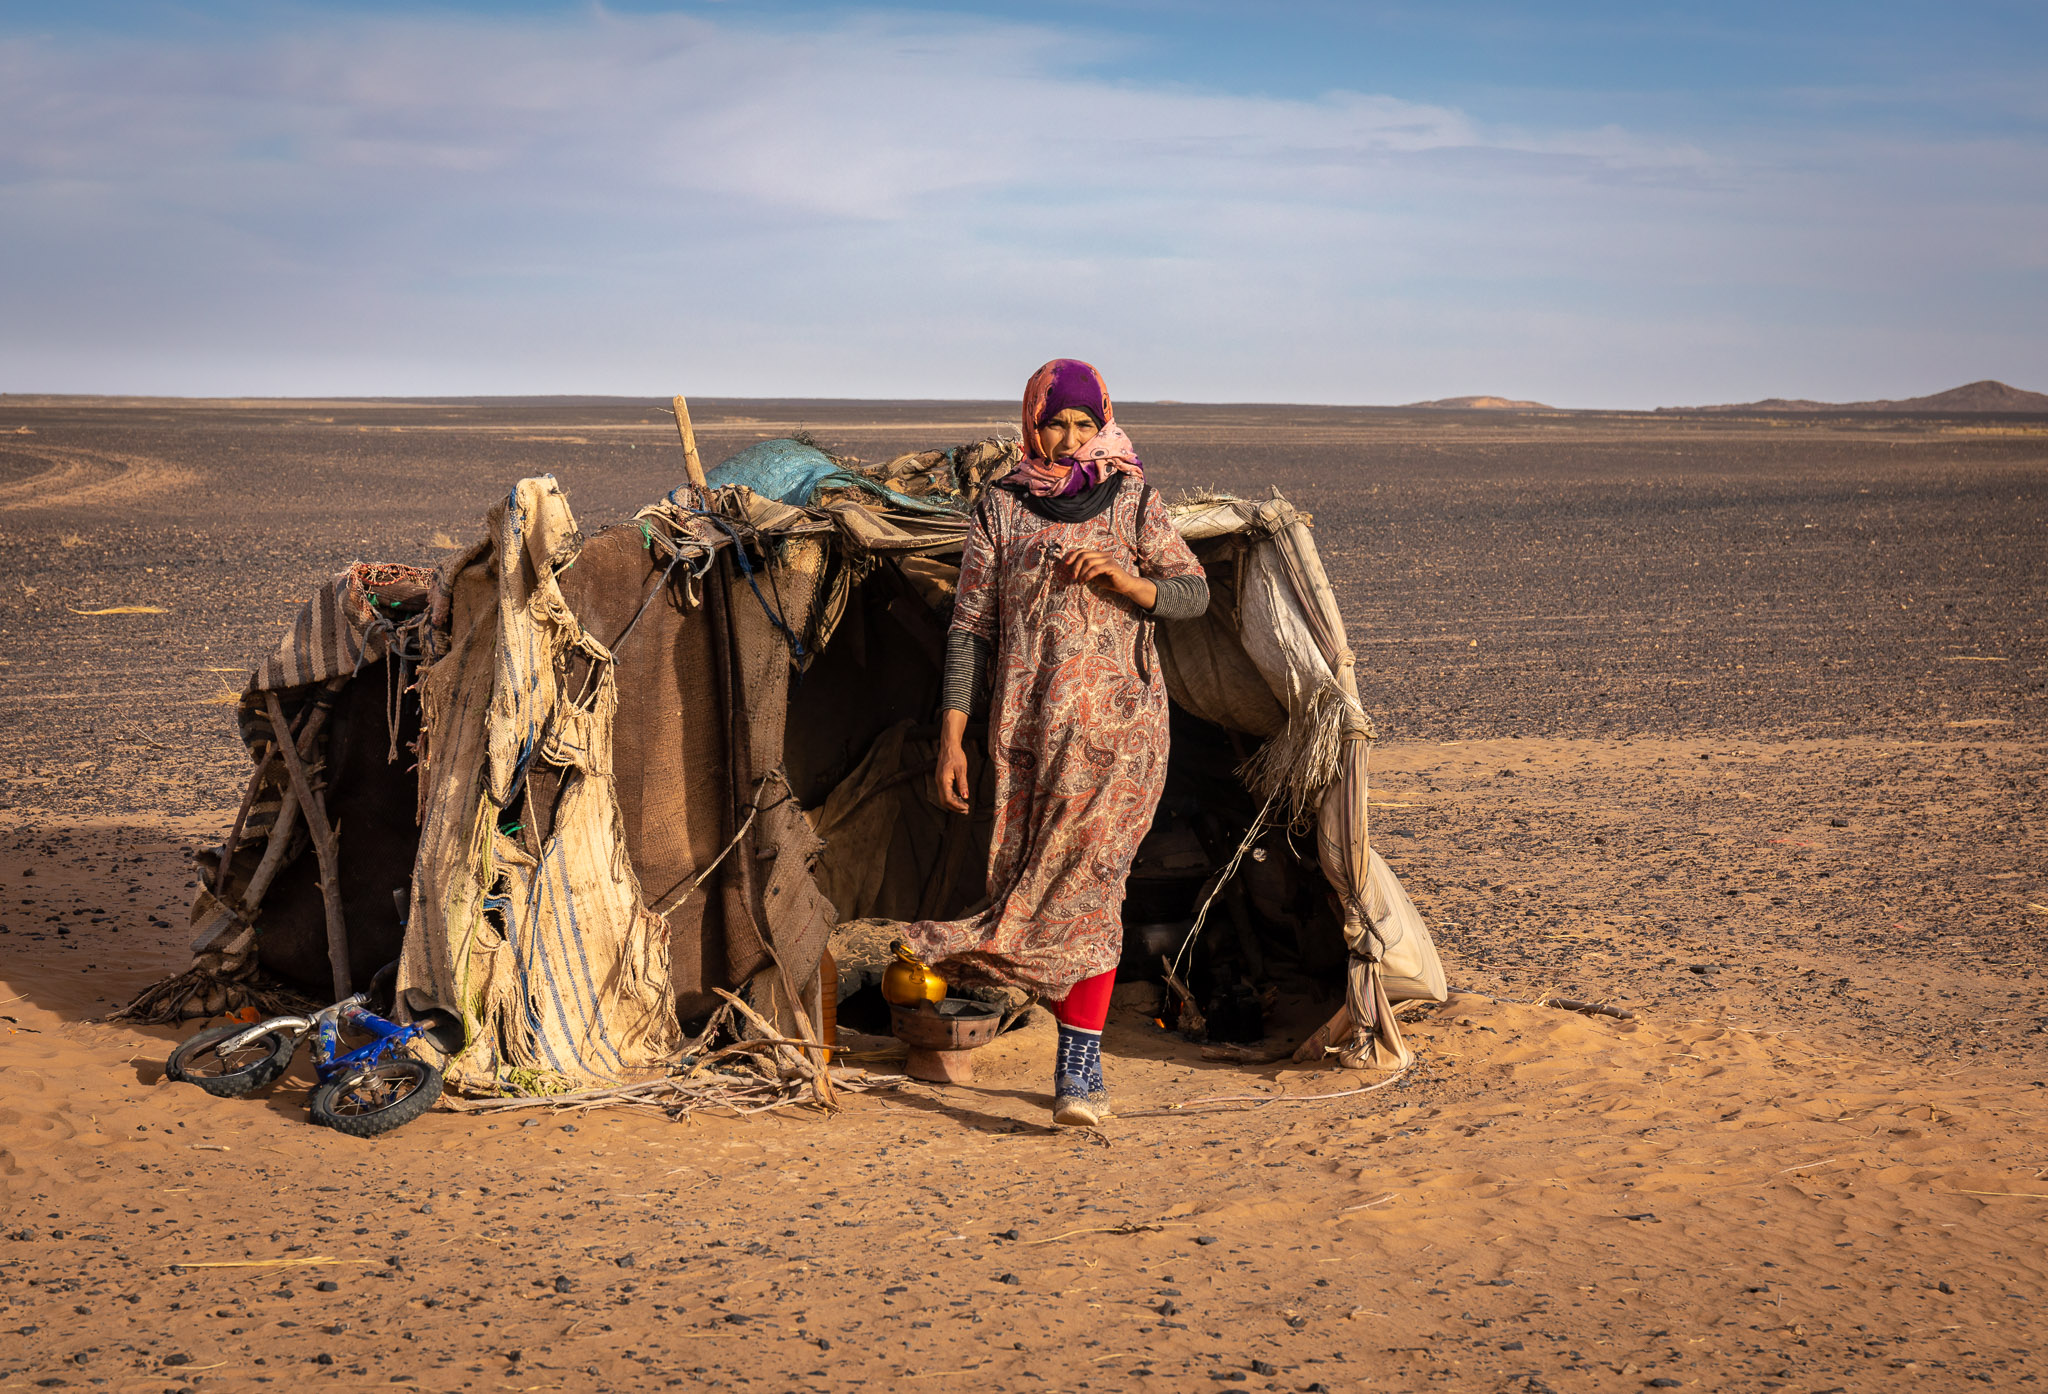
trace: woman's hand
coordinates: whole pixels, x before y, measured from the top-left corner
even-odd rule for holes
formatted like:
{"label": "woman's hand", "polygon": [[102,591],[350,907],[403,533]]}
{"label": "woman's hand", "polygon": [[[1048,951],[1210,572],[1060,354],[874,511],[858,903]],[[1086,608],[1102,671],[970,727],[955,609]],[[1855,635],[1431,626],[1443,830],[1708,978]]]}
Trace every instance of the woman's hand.
{"label": "woman's hand", "polygon": [[938,756],[935,775],[938,796],[943,806],[956,813],[965,814],[970,812],[971,785],[968,764],[963,745],[967,714],[948,709],[942,716]]}
{"label": "woman's hand", "polygon": [[1099,593],[1121,595],[1141,610],[1150,611],[1156,602],[1158,589],[1154,583],[1124,571],[1099,550],[1083,549],[1064,556],[1059,563],[1060,573],[1069,584],[1088,584]]}

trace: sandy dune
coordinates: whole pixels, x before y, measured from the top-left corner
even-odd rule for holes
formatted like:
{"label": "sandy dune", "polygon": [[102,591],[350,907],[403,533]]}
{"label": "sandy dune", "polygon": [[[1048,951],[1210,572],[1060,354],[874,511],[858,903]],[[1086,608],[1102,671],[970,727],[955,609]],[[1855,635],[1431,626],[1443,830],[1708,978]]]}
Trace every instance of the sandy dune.
{"label": "sandy dune", "polygon": [[[480,1120],[441,1112],[375,1144],[349,1142],[304,1122],[305,1066],[263,1099],[221,1101],[160,1079],[173,1033],[86,1020],[175,963],[180,901],[178,849],[214,830],[203,816],[154,829],[102,821],[9,835],[0,870],[10,907],[60,913],[74,927],[6,957],[0,1179],[8,1200],[4,1329],[23,1333],[0,1366],[19,1376],[151,1390],[186,1372],[230,1388],[311,1376],[460,1388],[658,1387],[671,1378],[800,1388],[896,1387],[966,1369],[995,1388],[1172,1388],[1242,1373],[1256,1389],[1494,1388],[1530,1376],[1556,1390],[1632,1388],[1662,1377],[1709,1389],[1940,1387],[1985,1373],[2003,1388],[2035,1373],[2048,1212],[2041,1050],[1929,1057],[1927,1033],[1990,1020],[1988,973],[1950,1024],[1913,1005],[1914,985],[1869,971],[1847,997],[1810,965],[1849,966],[1802,947],[1767,972],[1659,967],[1635,935],[1578,916],[1544,931],[1452,919],[1443,932],[1463,978],[1623,999],[1641,1014],[1623,1023],[1466,992],[1412,1019],[1420,1066],[1388,1089],[1362,1074],[1217,1063],[1123,1007],[1106,1042],[1121,1113],[1096,1140],[1046,1130],[1039,1033],[992,1048],[975,1085],[860,1098],[842,1115],[677,1125],[639,1116]],[[1483,759],[1528,758],[1515,798],[1589,816],[1623,802],[1627,771],[1586,772],[1544,746],[1488,743]],[[1613,872],[1581,865],[1575,895],[1621,901]],[[1395,751],[1391,765],[1459,756],[1460,747]],[[1525,962],[1560,942],[1574,950],[1562,966]],[[1396,798],[1414,778],[1390,768],[1381,788]]]}

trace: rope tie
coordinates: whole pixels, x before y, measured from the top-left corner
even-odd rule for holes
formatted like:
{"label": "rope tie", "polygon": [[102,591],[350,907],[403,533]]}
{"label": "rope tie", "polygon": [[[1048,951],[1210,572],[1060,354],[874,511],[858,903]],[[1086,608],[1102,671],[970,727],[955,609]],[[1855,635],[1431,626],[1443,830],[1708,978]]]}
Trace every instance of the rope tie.
{"label": "rope tie", "polygon": [[[800,663],[807,655],[804,645],[783,617],[762,593],[756,577],[756,570],[746,553],[745,544],[736,525],[719,515],[706,509],[683,508],[679,503],[678,509],[703,517],[727,534],[733,545],[734,557],[764,613],[789,644],[793,659]],[[674,502],[673,491],[669,498]]]}

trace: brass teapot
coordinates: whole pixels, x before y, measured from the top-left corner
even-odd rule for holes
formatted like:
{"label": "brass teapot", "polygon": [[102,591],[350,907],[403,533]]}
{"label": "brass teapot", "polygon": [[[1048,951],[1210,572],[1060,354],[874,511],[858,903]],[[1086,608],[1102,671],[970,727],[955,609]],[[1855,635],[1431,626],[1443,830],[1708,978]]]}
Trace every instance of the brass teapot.
{"label": "brass teapot", "polygon": [[945,999],[948,989],[946,981],[914,954],[904,942],[899,940],[892,946],[897,961],[890,964],[884,971],[881,986],[882,996],[891,1006],[908,1008],[923,1003],[937,1003]]}

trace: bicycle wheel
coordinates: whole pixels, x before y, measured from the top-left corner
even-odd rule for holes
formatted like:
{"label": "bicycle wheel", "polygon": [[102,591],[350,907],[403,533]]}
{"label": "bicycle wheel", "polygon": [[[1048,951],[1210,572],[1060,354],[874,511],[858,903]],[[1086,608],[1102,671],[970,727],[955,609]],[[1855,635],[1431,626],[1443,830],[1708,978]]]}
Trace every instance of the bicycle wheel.
{"label": "bicycle wheel", "polygon": [[299,1041],[292,1035],[272,1032],[230,1052],[222,1053],[221,1044],[248,1031],[247,1024],[231,1024],[200,1032],[177,1047],[167,1060],[166,1073],[171,1079],[192,1083],[218,1098],[242,1096],[273,1082],[288,1068]]}
{"label": "bicycle wheel", "polygon": [[309,1106],[313,1121],[356,1137],[368,1137],[387,1132],[413,1120],[429,1109],[442,1092],[443,1072],[418,1060],[401,1057],[342,1073],[314,1089]]}

